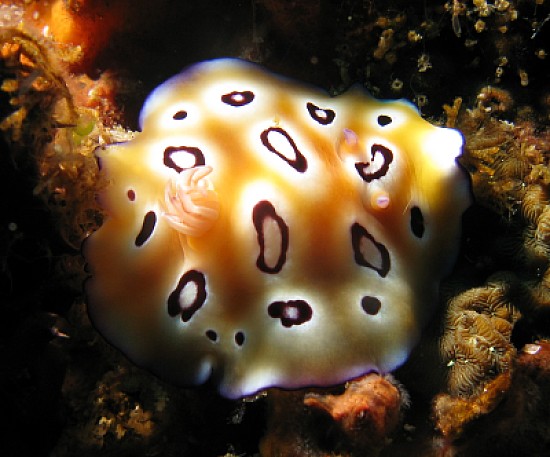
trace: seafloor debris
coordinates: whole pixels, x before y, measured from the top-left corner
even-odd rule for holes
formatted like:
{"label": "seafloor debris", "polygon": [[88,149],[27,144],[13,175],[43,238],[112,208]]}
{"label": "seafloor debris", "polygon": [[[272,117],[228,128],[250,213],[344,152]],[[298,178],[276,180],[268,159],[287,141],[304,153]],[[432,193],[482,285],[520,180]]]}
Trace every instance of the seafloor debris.
{"label": "seafloor debris", "polygon": [[403,409],[408,403],[408,395],[404,390],[396,385],[394,380],[372,373],[361,378],[349,382],[342,393],[311,392],[304,395],[304,391],[287,392],[275,390],[268,393],[270,408],[268,431],[261,444],[261,452],[264,457],[286,456],[291,457],[307,456],[314,457],[325,456],[335,452],[340,456],[364,455],[375,456],[384,448],[400,421]]}

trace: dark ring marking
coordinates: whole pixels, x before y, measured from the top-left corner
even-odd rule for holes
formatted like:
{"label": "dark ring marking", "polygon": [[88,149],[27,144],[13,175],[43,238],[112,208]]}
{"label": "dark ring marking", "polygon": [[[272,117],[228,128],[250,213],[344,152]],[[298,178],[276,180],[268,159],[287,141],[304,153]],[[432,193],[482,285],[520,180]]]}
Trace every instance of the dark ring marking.
{"label": "dark ring marking", "polygon": [[286,301],[275,301],[268,306],[268,313],[270,317],[280,319],[283,326],[288,328],[294,325],[300,325],[309,321],[312,316],[312,307],[304,300],[290,300]]}
{"label": "dark ring marking", "polygon": [[366,314],[373,315],[377,315],[381,308],[381,303],[379,299],[375,297],[369,296],[364,296],[361,300],[361,305]]}
{"label": "dark ring marking", "polygon": [[[370,268],[374,270],[382,277],[386,276],[390,269],[390,256],[386,247],[382,244],[376,241],[372,235],[362,226],[358,223],[354,223],[351,228],[352,244],[355,260],[358,265]],[[380,256],[380,259],[369,261],[366,257],[366,255],[372,256],[365,251],[370,250],[369,248],[374,248]],[[365,247],[365,243],[369,243]]]}
{"label": "dark ring marking", "polygon": [[187,111],[183,110],[179,110],[181,111],[178,111],[173,115],[173,119],[176,120],[182,120],[186,118],[187,116]]}
{"label": "dark ring marking", "polygon": [[[298,149],[294,141],[284,129],[277,127],[272,127],[263,131],[260,137],[263,144],[269,151],[274,153],[277,155],[299,172],[302,173],[307,170],[307,160]],[[269,133],[276,133],[284,136],[293,150],[295,158],[290,158],[275,149],[269,140]]]}
{"label": "dark ring marking", "polygon": [[[280,272],[286,260],[286,255],[289,244],[289,230],[287,225],[282,218],[277,213],[273,205],[268,200],[263,200],[256,204],[253,209],[252,217],[253,223],[257,233],[257,237],[260,250],[256,263],[257,267],[263,272],[272,274]],[[271,219],[276,223],[279,232],[281,245],[279,247],[277,260],[274,265],[268,265],[265,258],[265,253],[266,245],[274,241],[268,239],[266,244],[265,224]],[[269,246],[272,250],[275,246]]]}
{"label": "dark ring marking", "polygon": [[391,117],[387,115],[379,115],[377,119],[378,124],[383,127],[390,124],[393,121]]}
{"label": "dark ring marking", "polygon": [[142,227],[135,240],[135,245],[138,247],[142,246],[151,236],[155,228],[157,219],[156,213],[154,211],[150,211],[145,214],[143,221]]}
{"label": "dark ring marking", "polygon": [[237,333],[236,331],[234,338],[235,342],[238,346],[242,346],[244,344],[245,340],[245,336],[243,332],[242,331],[238,331]]}
{"label": "dark ring marking", "polygon": [[[170,146],[165,149],[164,154],[164,165],[175,170],[175,171],[179,173],[183,170],[205,165],[205,160],[204,156],[202,152],[199,148],[186,146],[180,146],[174,147]],[[192,155],[194,159],[194,164],[190,167],[186,167],[184,168],[180,166],[173,160],[172,155],[181,152]]]}
{"label": "dark ring marking", "polygon": [[389,166],[393,160],[393,154],[391,150],[386,147],[379,144],[374,144],[371,148],[371,161],[374,160],[376,154],[381,154],[384,160],[384,162],[379,170],[370,173],[364,172],[370,166],[371,162],[356,162],[355,167],[360,176],[363,180],[367,182],[371,182],[372,180],[381,178],[388,172]]}
{"label": "dark ring marking", "polygon": [[411,208],[410,215],[410,225],[412,233],[418,238],[422,238],[425,230],[424,219],[423,215],[419,207],[415,206]]}
{"label": "dark ring marking", "polygon": [[[168,309],[168,314],[172,317],[180,315],[183,322],[188,322],[196,312],[202,307],[205,302],[207,297],[206,284],[206,279],[203,273],[196,270],[189,270],[181,277],[176,288],[172,292],[169,296],[167,301]],[[194,297],[189,303],[181,303],[180,299],[182,291],[189,283],[194,283],[196,290]]]}
{"label": "dark ring marking", "polygon": [[127,196],[130,201],[135,201],[136,195],[134,190],[133,189],[129,189],[127,192]]}
{"label": "dark ring marking", "polygon": [[226,94],[221,97],[222,102],[231,106],[238,107],[246,105],[252,102],[255,96],[253,92],[249,91],[233,91],[233,92]]}
{"label": "dark ring marking", "polygon": [[306,106],[309,113],[311,117],[321,125],[327,125],[333,122],[336,114],[333,110],[329,109],[324,109],[310,102],[308,102]]}

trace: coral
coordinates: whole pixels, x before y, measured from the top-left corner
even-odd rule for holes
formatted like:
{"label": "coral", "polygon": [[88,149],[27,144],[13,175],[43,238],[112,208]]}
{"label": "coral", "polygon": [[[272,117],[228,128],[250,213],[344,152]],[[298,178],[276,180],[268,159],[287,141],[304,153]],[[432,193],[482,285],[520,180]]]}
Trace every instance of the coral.
{"label": "coral", "polygon": [[261,453],[263,457],[271,457],[279,455],[301,457],[327,456],[334,452],[339,456],[364,455],[375,456],[385,447],[388,438],[395,430],[400,421],[403,408],[408,405],[408,396],[392,379],[372,373],[360,378],[349,382],[342,393],[312,392],[306,393],[300,392],[268,391],[268,398],[270,409],[268,432],[261,442]]}
{"label": "coral", "polygon": [[61,51],[68,51],[71,55],[67,62],[73,71],[77,70],[82,71],[88,69],[97,56],[111,40],[114,34],[134,18],[136,9],[130,9],[127,0],[119,0],[113,3],[106,0],[54,0],[50,2],[33,1],[25,9],[24,18],[26,26],[43,31],[44,36],[54,41]]}
{"label": "coral", "polygon": [[451,440],[461,435],[466,425],[475,420],[493,411],[505,397],[510,386],[511,373],[508,371],[499,375],[484,384],[484,388],[476,395],[474,395],[467,399],[456,397],[446,394],[440,394],[434,400],[434,417],[437,428],[445,438]]}
{"label": "coral", "polygon": [[441,344],[443,358],[449,370],[448,377],[448,389],[452,396],[469,396],[479,394],[484,390],[486,383],[499,374],[509,372],[516,351],[511,341],[512,328],[520,316],[514,305],[518,287],[513,284],[509,277],[494,276],[489,279],[484,287],[471,288],[453,297],[448,303],[444,335]]}
{"label": "coral", "polygon": [[84,454],[90,455],[103,449],[109,449],[113,442],[124,441],[124,447],[127,451],[136,450],[145,443],[152,445],[157,442],[161,433],[166,431],[167,425],[162,419],[169,400],[167,391],[152,379],[127,366],[123,365],[105,373],[95,386],[86,386],[81,374],[73,370],[68,373],[63,387],[65,396],[73,402],[75,407],[80,402],[78,397],[83,395],[83,387],[87,397],[82,401],[91,406],[80,412],[82,416],[79,421],[69,426],[61,437],[52,455],[69,455],[78,451]]}
{"label": "coral", "polygon": [[485,391],[472,399],[468,400],[441,395],[435,401],[435,414],[438,419],[438,426],[447,441],[457,434],[461,434],[461,438],[452,448],[455,455],[482,455],[487,457],[527,455],[541,457],[547,455],[550,444],[550,402],[550,343],[546,340],[541,340],[531,344],[526,345],[514,362],[515,367],[512,376],[504,372],[488,384]]}
{"label": "coral", "polygon": [[[545,317],[549,311],[550,239],[548,235],[549,199],[548,168],[550,157],[550,134],[548,129],[537,127],[539,121],[532,111],[514,107],[515,102],[510,92],[487,86],[480,91],[475,109],[460,112],[460,105],[446,108],[449,117],[466,135],[466,152],[461,161],[471,173],[474,194],[478,203],[497,214],[496,233],[484,248],[475,253],[471,263],[477,262],[478,273],[493,270],[483,284],[471,288],[471,279],[462,284],[448,285],[448,303],[441,346],[443,357],[448,369],[447,393],[441,394],[434,400],[434,415],[437,427],[449,443],[465,442],[468,449],[478,442],[468,430],[486,422],[503,410],[510,414],[510,402],[525,414],[525,428],[541,411],[520,403],[532,387],[532,379],[523,384],[516,381],[525,377],[523,363],[528,355],[524,352],[517,358],[516,347],[540,335],[548,336],[550,332]],[[501,268],[494,272],[495,264]]]}
{"label": "coral", "polygon": [[[77,250],[86,236],[96,229],[101,220],[95,201],[98,166],[92,152],[99,144],[133,136],[113,125],[117,110],[112,108],[112,100],[103,93],[101,107],[97,104],[93,89],[110,85],[104,77],[93,83],[83,77],[74,78],[68,75],[62,59],[50,43],[14,28],[0,29],[0,40],[2,63],[0,70],[2,77],[1,90],[10,96],[11,112],[0,122],[0,128],[12,141],[12,154],[23,154],[30,147],[35,156],[37,172],[40,178],[34,190],[34,194],[44,199],[58,219],[60,234],[64,241]],[[80,90],[87,88],[85,102],[79,95],[77,107],[69,86],[73,88],[80,84]]]}
{"label": "coral", "polygon": [[[474,194],[477,202],[501,216],[501,223],[507,228],[503,234],[496,237],[490,244],[495,259],[516,273],[533,287],[545,289],[543,278],[550,264],[548,238],[548,205],[550,193],[550,129],[543,127],[544,123],[534,112],[517,107],[515,113],[510,111],[514,103],[509,92],[493,88],[485,88],[479,93],[477,107],[459,115],[457,125],[466,135],[466,152],[462,158],[462,162],[471,174]],[[502,116],[513,117],[513,121],[505,120]]]}
{"label": "coral", "polygon": [[[51,53],[32,36],[13,28],[2,28],[0,32],[0,55],[2,62],[0,69],[2,80],[0,90],[10,95],[9,104],[13,107],[13,111],[3,119],[0,125],[1,131],[9,132],[13,142],[34,140],[36,147],[40,147],[48,140],[48,136],[40,132],[45,130],[48,132],[57,125],[70,125],[74,123],[77,116],[73,102],[64,80],[55,69]],[[33,122],[34,132],[25,132],[31,118]],[[32,119],[33,114],[37,118],[37,110],[41,110],[39,119]],[[26,134],[28,138],[22,138]]]}
{"label": "coral", "polygon": [[[512,79],[524,87],[529,85],[529,73],[535,59],[536,53],[534,48],[531,54],[531,60],[518,51],[524,47],[533,47],[529,40],[534,40],[537,44],[543,41],[538,37],[540,21],[544,16],[542,9],[536,7],[543,2],[526,2],[499,0],[491,3],[484,0],[475,0],[471,2],[460,0],[452,0],[445,4],[446,9],[450,12],[453,32],[462,41],[464,46],[468,48],[474,48],[484,44],[489,52],[496,57],[493,62],[494,67],[490,68],[496,84]],[[518,24],[522,22],[528,22],[534,32],[531,36],[518,34]]]}
{"label": "coral", "polygon": [[533,114],[527,113],[527,119],[518,117],[514,123],[500,118],[505,115],[514,116],[510,111],[514,102],[509,92],[491,87],[485,87],[480,90],[475,108],[471,110],[465,110],[460,114],[456,125],[466,136],[466,152],[461,162],[470,170],[473,183],[473,191],[477,202],[502,215],[509,217],[517,212],[524,196],[532,191],[529,187],[542,185],[547,188],[548,184],[543,183],[548,180],[546,168],[549,160],[550,134],[548,130],[536,128],[536,119]]}

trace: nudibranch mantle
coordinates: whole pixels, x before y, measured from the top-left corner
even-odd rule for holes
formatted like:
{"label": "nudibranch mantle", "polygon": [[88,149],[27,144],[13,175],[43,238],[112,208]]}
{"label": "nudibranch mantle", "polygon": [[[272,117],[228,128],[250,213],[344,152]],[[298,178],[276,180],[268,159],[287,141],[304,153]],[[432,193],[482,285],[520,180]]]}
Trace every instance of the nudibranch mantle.
{"label": "nudibranch mantle", "polygon": [[103,226],[85,242],[84,251],[91,275],[85,285],[90,315],[97,329],[132,360],[168,380],[185,386],[213,382],[224,396],[236,398],[273,386],[288,388],[334,385],[370,371],[389,372],[405,361],[434,306],[439,280],[449,271],[457,251],[462,213],[469,204],[468,180],[455,161],[462,149],[462,137],[457,131],[433,126],[421,118],[410,103],[403,101],[378,101],[357,87],[334,99],[321,91],[274,75],[250,63],[231,58],[198,63],[161,85],[148,97],[140,118],[142,132],[127,143],[111,145],[98,152],[101,169],[109,183],[98,198],[107,216]]}

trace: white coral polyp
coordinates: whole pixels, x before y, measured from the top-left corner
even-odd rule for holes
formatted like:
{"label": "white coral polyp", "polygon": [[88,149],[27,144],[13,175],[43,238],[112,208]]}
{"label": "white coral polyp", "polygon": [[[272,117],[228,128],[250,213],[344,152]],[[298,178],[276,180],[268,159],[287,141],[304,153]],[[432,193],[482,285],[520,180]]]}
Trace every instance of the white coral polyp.
{"label": "white coral polyp", "polygon": [[183,234],[196,237],[201,236],[212,227],[219,215],[219,204],[217,194],[214,190],[211,182],[207,177],[212,171],[212,167],[206,166],[199,166],[181,171],[176,178],[172,178],[166,183],[164,204],[165,208],[163,216],[171,227]]}

